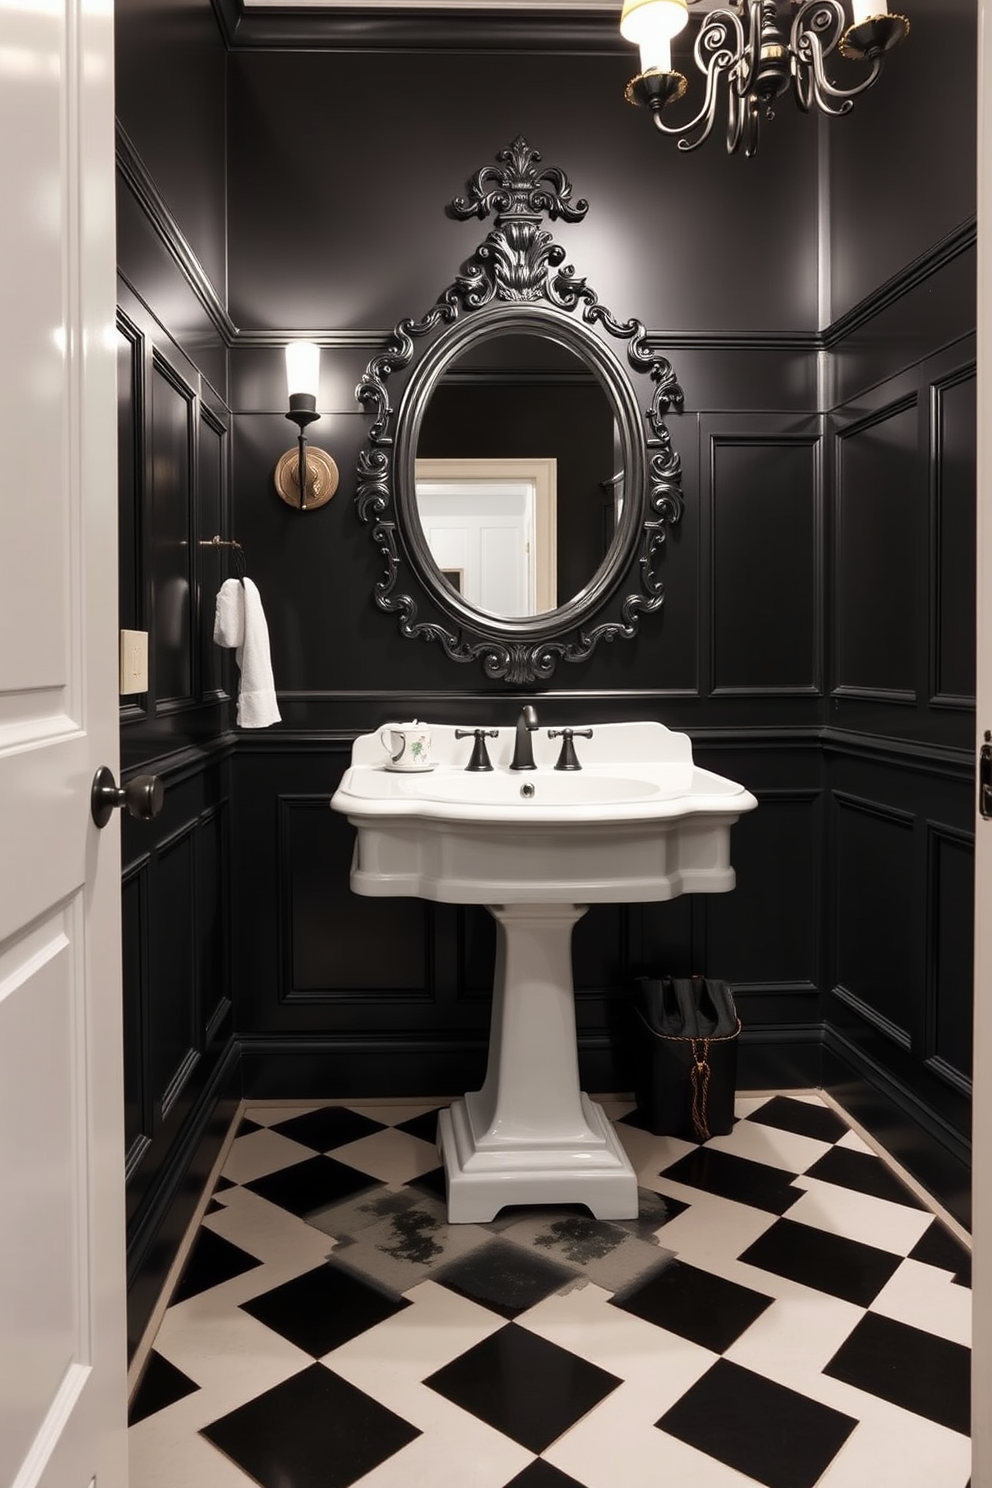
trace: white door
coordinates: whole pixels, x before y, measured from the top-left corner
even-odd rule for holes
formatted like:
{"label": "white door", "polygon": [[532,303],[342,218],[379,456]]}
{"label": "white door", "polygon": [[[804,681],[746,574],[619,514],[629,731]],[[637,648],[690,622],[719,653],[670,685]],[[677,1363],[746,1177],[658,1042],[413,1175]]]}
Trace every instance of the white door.
{"label": "white door", "polygon": [[[973,1488],[992,1488],[992,1279],[992,912],[992,823],[976,813],[974,1106],[973,1111],[973,1229],[975,1249],[973,1316],[973,1384],[972,1388]],[[986,729],[992,730],[992,95],[992,0],[979,0],[978,169],[978,578],[977,721],[979,748]]]}
{"label": "white door", "polygon": [[535,543],[533,482],[511,481],[424,482],[417,480],[418,512],[427,543],[439,568],[469,602],[488,613],[511,617],[534,614],[536,606],[533,560]]}
{"label": "white door", "polygon": [[0,0],[0,668],[0,1486],[8,1488],[122,1488],[126,1482],[122,1099],[120,1009],[119,828],[116,818],[100,833],[89,816],[90,783],[99,765],[117,765],[116,628],[116,483],[113,62],[112,0]]}

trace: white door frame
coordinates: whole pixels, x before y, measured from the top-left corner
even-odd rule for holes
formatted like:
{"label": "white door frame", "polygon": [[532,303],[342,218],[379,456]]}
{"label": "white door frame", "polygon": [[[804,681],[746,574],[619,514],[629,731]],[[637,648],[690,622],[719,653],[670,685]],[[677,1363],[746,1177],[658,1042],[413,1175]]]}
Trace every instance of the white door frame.
{"label": "white door frame", "polygon": [[[974,1252],[972,1421],[973,1445],[972,1488],[992,1488],[992,1255],[992,1074],[987,1071],[992,1054],[992,917],[982,911],[992,904],[992,823],[978,816],[976,802],[973,1135],[973,1230]],[[978,148],[978,308],[977,591],[976,752],[986,727],[992,728],[992,418],[992,242],[992,0],[979,0],[977,144]]]}

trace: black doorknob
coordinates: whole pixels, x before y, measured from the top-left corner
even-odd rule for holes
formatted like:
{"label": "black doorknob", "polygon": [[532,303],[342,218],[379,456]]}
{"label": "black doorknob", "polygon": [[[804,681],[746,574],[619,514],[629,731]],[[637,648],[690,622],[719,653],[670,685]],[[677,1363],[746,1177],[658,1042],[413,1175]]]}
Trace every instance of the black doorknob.
{"label": "black doorknob", "polygon": [[144,774],[133,777],[124,787],[117,787],[112,770],[107,767],[102,767],[96,772],[91,789],[91,814],[98,828],[104,827],[108,822],[115,808],[126,807],[130,815],[140,819],[152,819],[161,812],[164,801],[164,787],[159,776]]}

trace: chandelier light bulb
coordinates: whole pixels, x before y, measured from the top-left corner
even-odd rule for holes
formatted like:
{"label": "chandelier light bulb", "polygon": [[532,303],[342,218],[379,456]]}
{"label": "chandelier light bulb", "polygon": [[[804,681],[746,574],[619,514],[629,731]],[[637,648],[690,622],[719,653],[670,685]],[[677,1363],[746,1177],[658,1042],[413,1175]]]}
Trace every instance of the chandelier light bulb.
{"label": "chandelier light bulb", "polygon": [[639,43],[641,72],[646,73],[650,71],[668,72],[672,71],[671,48],[671,39],[666,35],[659,34]]}
{"label": "chandelier light bulb", "polygon": [[659,45],[667,48],[668,66],[662,70],[670,70],[670,41],[689,23],[687,0],[624,0],[620,23],[620,31],[625,40],[636,43],[652,57],[660,56]]}

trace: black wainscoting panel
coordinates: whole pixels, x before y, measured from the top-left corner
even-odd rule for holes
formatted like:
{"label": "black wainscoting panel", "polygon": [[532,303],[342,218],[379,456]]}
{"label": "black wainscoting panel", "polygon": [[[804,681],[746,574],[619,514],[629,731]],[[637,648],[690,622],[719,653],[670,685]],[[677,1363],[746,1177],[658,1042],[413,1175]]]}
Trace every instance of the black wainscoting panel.
{"label": "black wainscoting panel", "polygon": [[972,1068],[973,1012],[970,990],[973,984],[974,884],[974,834],[928,822],[928,883],[929,947],[925,999],[925,1046],[928,1069],[958,1090],[970,1095]]}
{"label": "black wainscoting panel", "polygon": [[719,433],[710,435],[710,477],[712,484],[712,674],[715,693],[819,691],[821,646],[820,515],[817,435],[741,435]]}
{"label": "black wainscoting panel", "polygon": [[120,312],[118,317],[117,356],[118,450],[118,540],[119,626],[123,629],[144,629],[144,607],[140,581],[141,573],[143,454],[143,339],[137,326]]}
{"label": "black wainscoting panel", "polygon": [[196,967],[194,929],[196,906],[195,853],[195,822],[190,822],[157,847],[154,885],[159,904],[170,908],[166,914],[157,914],[150,934],[149,1062],[150,1087],[156,1113],[156,1131],[161,1127],[195,1065],[201,1023],[196,1002]]}
{"label": "black wainscoting panel", "polygon": [[200,814],[196,841],[195,881],[196,889],[196,951],[200,1023],[198,1047],[205,1048],[230,1005],[230,929],[229,815],[226,800]]}
{"label": "black wainscoting panel", "polygon": [[824,883],[823,864],[824,847],[819,790],[757,789],[758,808],[740,819],[731,832],[731,856],[738,883],[733,893],[712,896],[705,901],[707,974],[731,978],[739,995],[745,993],[749,1004],[748,1019],[781,1020],[786,1006],[795,1002],[795,1021],[810,1016],[819,989],[820,913]]}
{"label": "black wainscoting panel", "polygon": [[932,386],[932,469],[934,511],[933,600],[934,635],[931,644],[931,690],[933,702],[973,709],[975,688],[975,556],[976,504],[976,400],[975,373],[973,365]]}
{"label": "black wainscoting panel", "polygon": [[199,638],[199,670],[197,690],[201,698],[222,693],[224,681],[224,652],[213,642],[213,620],[217,590],[225,579],[236,572],[231,550],[206,548],[198,545],[229,532],[225,511],[227,442],[228,436],[225,424],[200,403],[196,470],[197,478],[194,506],[196,517],[195,527],[199,540],[195,557],[198,580],[195,608]]}
{"label": "black wainscoting panel", "polygon": [[193,691],[192,627],[193,540],[192,505],[193,480],[194,392],[160,356],[154,355],[151,394],[151,437],[150,462],[152,515],[150,520],[152,606],[149,662],[157,704],[191,700]]}
{"label": "black wainscoting panel", "polygon": [[427,923],[431,909],[419,898],[370,898],[351,893],[348,878],[354,844],[354,828],[339,814],[331,811],[327,795],[306,796],[279,792],[278,801],[278,879],[282,887],[282,982],[279,997],[285,1003],[360,999],[368,1007],[378,998],[413,1000],[428,998]]}
{"label": "black wainscoting panel", "polygon": [[[147,1011],[149,995],[148,928],[150,911],[148,887],[148,857],[144,856],[127,868],[122,881],[122,977],[125,994],[123,1000],[123,1063],[126,1170],[129,1174],[140,1160],[151,1138],[152,1118],[146,1077],[147,1057]],[[129,1185],[127,1193],[129,1215],[135,1194]]]}
{"label": "black wainscoting panel", "polygon": [[835,958],[833,995],[899,1048],[910,1049],[918,983],[919,945],[913,931],[915,907],[913,849],[914,816],[883,804],[834,791],[832,799],[835,852]]}
{"label": "black wainscoting panel", "polygon": [[835,453],[837,486],[834,570],[836,590],[836,689],[893,702],[915,702],[919,669],[917,631],[924,598],[919,589],[919,556],[925,532],[922,499],[924,489],[918,455],[918,423],[915,397],[839,430]]}

